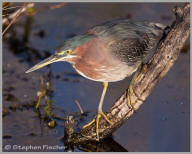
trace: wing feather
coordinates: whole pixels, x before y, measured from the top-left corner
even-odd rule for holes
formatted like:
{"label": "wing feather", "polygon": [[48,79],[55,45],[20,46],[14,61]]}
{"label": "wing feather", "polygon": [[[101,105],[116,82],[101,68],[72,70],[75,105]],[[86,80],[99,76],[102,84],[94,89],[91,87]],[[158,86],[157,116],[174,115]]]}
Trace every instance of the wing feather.
{"label": "wing feather", "polygon": [[157,43],[162,36],[165,26],[161,24],[157,23],[139,22],[131,22],[130,20],[126,19],[122,19],[120,20],[116,20],[110,21],[100,25],[98,25],[92,28],[88,33],[90,33],[94,34],[99,38],[103,39],[104,41],[109,42],[109,48],[111,48],[113,54],[118,57],[122,61],[128,63],[129,65],[133,65],[134,63],[142,61]]}

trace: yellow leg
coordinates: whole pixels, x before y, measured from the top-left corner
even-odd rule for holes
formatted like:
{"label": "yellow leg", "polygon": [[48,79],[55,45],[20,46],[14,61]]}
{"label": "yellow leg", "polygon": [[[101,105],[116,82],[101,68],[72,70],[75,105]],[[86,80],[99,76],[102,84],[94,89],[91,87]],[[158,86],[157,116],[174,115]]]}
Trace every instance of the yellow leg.
{"label": "yellow leg", "polygon": [[[135,94],[138,99],[142,101],[143,101],[137,94],[134,90],[132,86],[132,85],[136,84],[134,83],[139,81],[137,80],[140,80],[142,76],[141,69],[143,67],[147,67],[143,64],[141,64],[138,69],[131,81],[130,84],[129,88],[128,89],[128,106],[132,108],[135,113],[136,111],[136,110],[133,104],[132,95]],[[146,70],[145,68],[144,71]]]}
{"label": "yellow leg", "polygon": [[128,106],[131,107],[134,112],[136,112],[136,110],[133,104],[132,96],[133,94],[133,89],[131,83],[130,84],[130,85],[128,89]]}
{"label": "yellow leg", "polygon": [[102,115],[104,119],[110,124],[113,124],[111,122],[107,117],[102,110],[103,103],[105,95],[107,90],[108,84],[108,82],[104,82],[103,85],[104,86],[101,98],[100,99],[99,106],[98,107],[98,111],[96,119],[94,119],[89,123],[86,125],[82,127],[85,128],[89,126],[95,122],[96,122],[96,131],[97,137],[99,140],[99,121]]}
{"label": "yellow leg", "polygon": [[131,81],[130,84],[129,88],[128,89],[128,106],[132,108],[135,113],[136,111],[136,110],[133,104],[132,95],[135,94],[135,95],[140,101],[144,101],[144,100],[140,98],[136,92],[134,91],[133,87],[137,81],[138,82],[140,80],[143,74],[142,72],[141,74],[141,68],[144,68],[144,73],[146,70],[146,65],[142,64],[141,64],[138,69]]}
{"label": "yellow leg", "polygon": [[[102,114],[97,114],[97,121],[100,119],[101,115],[103,116],[108,123],[113,124],[111,122],[103,112],[100,113]],[[83,126],[83,128],[85,128],[91,125],[95,122],[95,120],[94,118],[91,122]]]}
{"label": "yellow leg", "polygon": [[95,119],[94,119],[89,123],[87,124],[82,127],[83,129],[91,125],[95,122]]}
{"label": "yellow leg", "polygon": [[112,123],[107,117],[104,113],[105,112],[101,112],[101,114],[105,119],[108,123],[112,124]]}
{"label": "yellow leg", "polygon": [[96,129],[97,139],[99,139],[99,119],[101,118],[101,114],[98,113],[96,120]]}

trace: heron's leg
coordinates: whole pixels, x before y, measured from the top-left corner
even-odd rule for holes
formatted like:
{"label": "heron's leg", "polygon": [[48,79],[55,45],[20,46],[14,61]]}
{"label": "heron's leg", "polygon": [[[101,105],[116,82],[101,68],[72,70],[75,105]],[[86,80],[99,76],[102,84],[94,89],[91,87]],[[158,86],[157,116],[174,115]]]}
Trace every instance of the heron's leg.
{"label": "heron's leg", "polygon": [[101,117],[102,115],[103,117],[109,124],[113,124],[111,122],[107,117],[102,110],[102,106],[103,106],[104,99],[108,86],[108,82],[104,82],[103,85],[103,90],[100,100],[98,108],[97,118],[96,119],[96,132],[98,140],[99,138],[99,121]]}
{"label": "heron's leg", "polygon": [[[134,93],[138,99],[142,101],[145,101],[141,99],[135,91],[134,87],[133,89],[135,83],[139,81],[141,79],[142,75],[140,72],[141,72],[141,68],[146,66],[142,63],[139,67],[137,71],[131,81],[127,92],[128,94],[128,106],[132,108],[134,112],[136,111],[135,106],[134,108],[132,97]],[[144,71],[146,70],[145,68]]]}
{"label": "heron's leg", "polygon": [[136,112],[136,110],[133,104],[132,96],[133,94],[133,89],[131,83],[130,84],[130,85],[128,89],[128,99],[127,97],[128,102],[128,106],[131,107],[134,112]]}
{"label": "heron's leg", "polygon": [[96,122],[96,131],[97,137],[99,140],[99,121],[102,115],[103,117],[108,123],[112,124],[108,118],[107,117],[102,110],[102,108],[104,100],[105,95],[107,90],[108,84],[108,82],[104,82],[103,85],[104,86],[102,94],[100,100],[98,108],[98,111],[96,119],[94,119],[89,123],[86,125],[82,127],[85,128],[89,126],[93,123]]}

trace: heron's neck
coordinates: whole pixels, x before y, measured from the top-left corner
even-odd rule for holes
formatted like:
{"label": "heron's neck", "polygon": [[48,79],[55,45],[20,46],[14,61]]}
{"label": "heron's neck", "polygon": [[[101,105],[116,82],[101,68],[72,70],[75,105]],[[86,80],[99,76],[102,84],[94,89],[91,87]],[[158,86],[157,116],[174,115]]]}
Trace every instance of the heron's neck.
{"label": "heron's neck", "polygon": [[82,45],[86,43],[90,40],[96,37],[94,36],[96,35],[90,34],[81,34],[83,35],[79,35],[74,37],[69,40],[72,42],[73,42],[73,47],[76,48],[77,48]]}

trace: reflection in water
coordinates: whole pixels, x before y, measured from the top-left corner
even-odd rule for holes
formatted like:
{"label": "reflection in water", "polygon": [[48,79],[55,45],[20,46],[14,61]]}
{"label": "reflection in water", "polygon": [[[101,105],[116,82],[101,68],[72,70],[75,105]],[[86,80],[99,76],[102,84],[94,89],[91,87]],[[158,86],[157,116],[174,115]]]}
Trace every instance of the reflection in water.
{"label": "reflection in water", "polygon": [[118,143],[111,138],[108,138],[99,143],[91,142],[86,143],[82,143],[82,144],[78,146],[78,150],[79,149],[86,152],[128,152],[127,150]]}
{"label": "reflection in water", "polygon": [[[55,145],[64,146],[64,125],[65,117],[71,114],[77,119],[76,124],[79,128],[92,119],[96,112],[100,95],[102,90],[102,84],[85,79],[77,74],[68,63],[56,63],[41,70],[28,74],[24,73],[29,67],[46,58],[53,52],[55,48],[65,40],[77,34],[85,32],[92,26],[114,18],[128,17],[130,19],[137,21],[141,21],[146,20],[170,25],[174,19],[174,15],[171,8],[177,4],[169,3],[69,3],[64,7],[59,9],[43,11],[33,16],[26,16],[13,25],[4,36],[3,47],[3,141],[3,145],[15,145]],[[114,140],[110,138],[98,144],[90,142],[82,145],[71,147],[75,151],[126,151],[127,148],[130,151],[189,151],[189,60],[190,62],[188,46],[185,54],[181,54],[179,58],[171,70],[167,75],[156,87],[153,92],[135,115],[132,116],[114,135]],[[56,124],[54,130],[48,127],[47,122],[44,118],[44,108],[46,104],[42,101],[39,112],[34,109],[36,98],[36,94],[39,89],[40,79],[43,70],[45,75],[47,71],[52,73],[48,79],[51,83],[51,88],[53,92],[49,97],[53,102],[51,104],[52,110]],[[104,111],[106,111],[128,86],[129,79],[124,80],[110,85],[105,101]],[[79,109],[74,100],[76,97],[83,109],[89,115],[79,116]],[[46,5],[39,3],[34,6]],[[58,149],[54,151],[65,151]]]}

